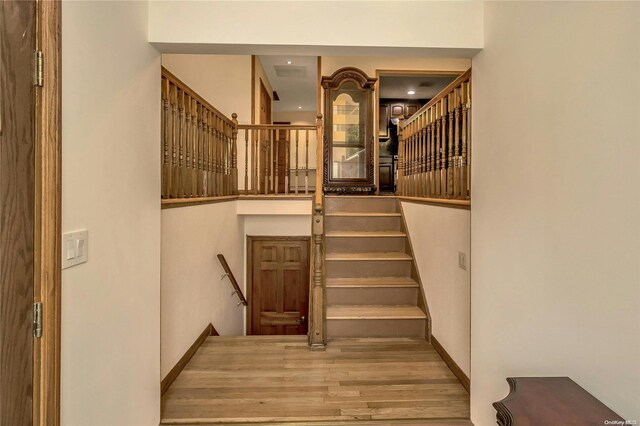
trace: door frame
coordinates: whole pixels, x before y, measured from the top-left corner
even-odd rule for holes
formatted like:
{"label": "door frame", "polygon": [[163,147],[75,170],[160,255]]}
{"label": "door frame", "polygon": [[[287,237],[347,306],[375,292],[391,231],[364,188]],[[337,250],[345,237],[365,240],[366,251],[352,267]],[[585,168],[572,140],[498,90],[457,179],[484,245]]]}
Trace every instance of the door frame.
{"label": "door frame", "polygon": [[61,287],[62,185],[61,151],[62,146],[61,123],[61,76],[61,0],[40,1],[36,3],[36,49],[43,53],[43,82],[41,87],[36,87],[35,117],[36,133],[35,172],[34,281],[34,303],[39,302],[43,303],[43,326],[42,337],[34,338],[33,393],[33,424],[43,426],[58,426],[60,422]]}
{"label": "door frame", "polygon": [[[253,299],[253,281],[252,262],[253,258],[252,253],[253,241],[270,241],[275,240],[279,241],[296,240],[302,240],[307,242],[309,254],[309,262],[311,262],[311,236],[282,236],[260,235],[246,235],[246,272],[245,295],[248,303],[245,310],[246,318],[246,326],[245,335],[253,335],[253,330],[251,318],[251,314]],[[309,276],[309,281],[307,284],[309,287],[309,296],[311,293],[311,276]],[[308,311],[306,317],[309,318]]]}

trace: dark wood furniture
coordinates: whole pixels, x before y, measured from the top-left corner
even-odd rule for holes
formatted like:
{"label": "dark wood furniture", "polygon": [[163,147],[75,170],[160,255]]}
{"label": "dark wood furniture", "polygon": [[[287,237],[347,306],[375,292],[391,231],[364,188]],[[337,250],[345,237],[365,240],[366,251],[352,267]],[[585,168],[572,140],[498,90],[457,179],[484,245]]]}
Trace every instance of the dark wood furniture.
{"label": "dark wood furniture", "polygon": [[379,181],[380,191],[385,192],[395,192],[395,172],[397,168],[397,159],[393,156],[383,156],[381,155],[379,159]]}
{"label": "dark wood furniture", "polygon": [[323,189],[325,193],[373,193],[376,189],[374,182],[374,167],[373,100],[374,86],[377,79],[368,77],[365,73],[356,68],[347,67],[337,70],[331,77],[322,77],[321,84],[324,90],[325,120],[325,128],[323,145],[324,157]]}
{"label": "dark wood furniture", "polygon": [[497,411],[496,417],[498,426],[566,425],[604,425],[606,420],[611,421],[615,420],[625,422],[622,418],[568,377],[512,377],[507,378],[510,388],[510,393],[506,398],[492,404]]}

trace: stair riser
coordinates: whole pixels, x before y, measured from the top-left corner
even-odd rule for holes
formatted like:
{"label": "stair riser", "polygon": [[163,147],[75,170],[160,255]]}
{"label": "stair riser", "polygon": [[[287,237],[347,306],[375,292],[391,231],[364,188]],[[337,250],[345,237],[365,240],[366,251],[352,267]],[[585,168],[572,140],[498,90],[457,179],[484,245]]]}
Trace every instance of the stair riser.
{"label": "stair riser", "polygon": [[401,228],[401,217],[394,216],[388,217],[340,217],[330,216],[325,218],[325,231],[399,231]]}
{"label": "stair riser", "polygon": [[367,319],[363,320],[357,319],[339,320],[327,319],[326,324],[326,332],[328,338],[356,337],[412,337],[425,338],[425,319]]}
{"label": "stair riser", "polygon": [[380,238],[358,237],[325,237],[327,253],[339,253],[362,252],[405,252],[405,237],[390,237]]}
{"label": "stair riser", "polygon": [[327,287],[326,292],[326,303],[329,305],[337,304],[360,305],[417,305],[418,289],[416,288],[403,287],[397,288],[382,287],[376,288],[353,288],[355,287],[343,288]]}
{"label": "stair riser", "polygon": [[334,261],[326,260],[326,269],[327,277],[333,278],[342,277],[346,278],[371,277],[406,277],[410,276],[411,270],[411,261],[400,260],[388,261],[356,261],[352,260],[344,261]]}
{"label": "stair riser", "polygon": [[335,212],[396,212],[396,200],[392,198],[388,199],[371,197],[325,197],[325,211],[330,213]]}

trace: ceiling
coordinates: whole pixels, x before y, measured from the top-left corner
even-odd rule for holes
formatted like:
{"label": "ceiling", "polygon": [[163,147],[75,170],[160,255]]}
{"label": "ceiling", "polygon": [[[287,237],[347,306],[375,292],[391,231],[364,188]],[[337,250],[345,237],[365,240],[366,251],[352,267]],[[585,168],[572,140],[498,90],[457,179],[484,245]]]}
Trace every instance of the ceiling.
{"label": "ceiling", "polygon": [[258,57],[262,65],[274,91],[276,91],[280,100],[273,102],[273,111],[316,111],[317,85],[317,56],[272,56],[262,55]]}
{"label": "ceiling", "polygon": [[[430,99],[432,98],[454,80],[458,76],[452,75],[386,75],[380,76],[380,99]],[[407,92],[412,90],[416,93],[410,96]]]}

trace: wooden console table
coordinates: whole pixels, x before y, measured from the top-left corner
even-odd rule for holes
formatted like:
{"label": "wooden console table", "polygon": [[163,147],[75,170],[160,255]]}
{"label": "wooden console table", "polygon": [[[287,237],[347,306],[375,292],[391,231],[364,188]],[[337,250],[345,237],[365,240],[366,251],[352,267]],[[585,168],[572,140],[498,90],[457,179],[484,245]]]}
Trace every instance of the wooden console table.
{"label": "wooden console table", "polygon": [[604,425],[605,420],[616,420],[624,422],[622,418],[568,377],[512,377],[507,378],[510,388],[510,393],[506,398],[492,404],[497,411],[496,418],[499,426],[569,425]]}

